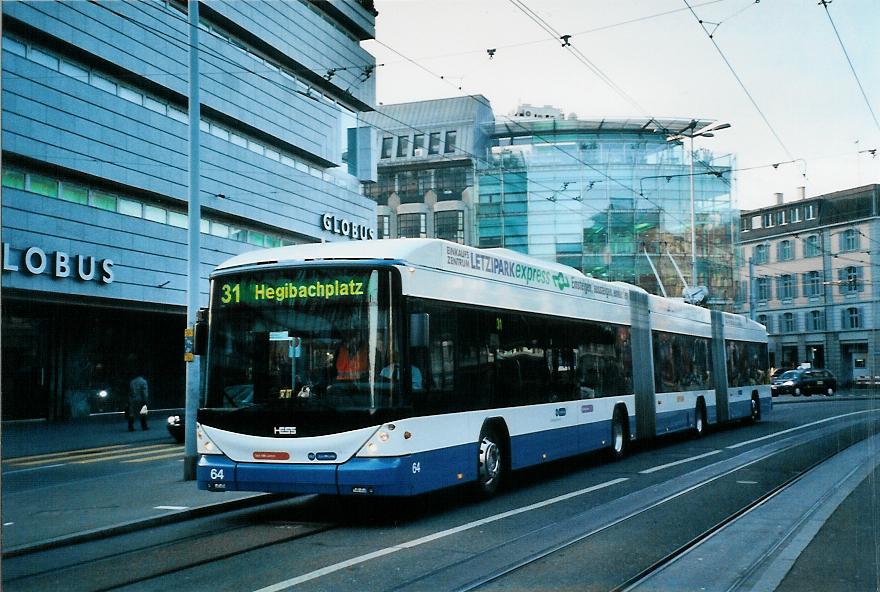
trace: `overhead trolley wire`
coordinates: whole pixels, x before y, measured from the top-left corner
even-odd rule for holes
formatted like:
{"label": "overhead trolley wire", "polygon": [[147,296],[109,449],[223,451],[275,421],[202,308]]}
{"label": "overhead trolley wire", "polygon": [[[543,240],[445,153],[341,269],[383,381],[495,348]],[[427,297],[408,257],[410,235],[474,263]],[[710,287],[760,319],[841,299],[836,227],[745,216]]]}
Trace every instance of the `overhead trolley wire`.
{"label": "overhead trolley wire", "polygon": [[720,47],[706,27],[703,20],[698,16],[687,0],[683,1],[706,34],[727,67],[772,134],[789,158],[795,160],[793,156],[752,95]]}
{"label": "overhead trolley wire", "polygon": [[880,123],[873,109],[860,79],[855,69],[852,61],[831,15],[828,6],[831,0],[820,0],[819,3],[824,9],[832,28],[839,43],[855,80],[858,86],[864,101],[870,113],[874,123],[878,130],[880,130]]}
{"label": "overhead trolley wire", "polygon": [[[594,171],[610,182],[643,199],[678,223],[688,225],[685,220],[673,215],[658,203],[603,171],[572,154],[563,150],[550,139],[537,134],[519,122],[511,121],[512,124],[531,132],[534,137],[545,142],[582,165]],[[138,22],[126,15],[122,14],[103,4],[97,4],[119,17],[150,30],[156,34],[164,37],[179,47],[186,48],[190,45],[188,41],[175,38],[168,34]],[[380,44],[426,72],[449,83],[446,77],[436,74],[426,67],[384,43],[376,40]],[[508,174],[516,175],[551,193],[551,197],[559,194],[562,190],[547,186],[528,177],[526,173],[512,171]],[[199,48],[203,53],[241,69],[241,65],[208,48]],[[244,72],[254,75],[271,84],[289,92],[290,89],[254,70],[245,68]],[[377,113],[415,131],[424,133],[425,131],[376,109]],[[468,93],[468,98],[491,108],[491,105],[485,98]],[[491,165],[489,161],[475,154],[459,149],[464,154],[479,162]],[[171,16],[189,24],[184,16],[172,14]],[[564,205],[570,212],[580,214],[583,210],[577,210]],[[586,204],[593,211],[604,212],[605,210]],[[378,126],[374,126],[382,132],[393,133]],[[489,174],[483,175],[500,180],[502,178]],[[456,160],[445,155],[441,155],[445,159]],[[235,77],[245,82],[240,76]],[[704,174],[715,174],[709,171]],[[552,202],[556,200],[545,198]]]}

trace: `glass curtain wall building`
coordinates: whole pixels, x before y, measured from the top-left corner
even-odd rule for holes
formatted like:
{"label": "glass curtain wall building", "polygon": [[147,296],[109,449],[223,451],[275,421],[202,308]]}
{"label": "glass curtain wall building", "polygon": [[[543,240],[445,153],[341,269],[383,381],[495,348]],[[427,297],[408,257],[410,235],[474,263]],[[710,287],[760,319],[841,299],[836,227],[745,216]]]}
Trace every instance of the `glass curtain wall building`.
{"label": "glass curtain wall building", "polygon": [[[652,262],[669,296],[680,296],[683,287],[676,265],[690,285],[691,276],[691,210],[689,145],[666,140],[671,135],[705,126],[710,121],[637,119],[583,120],[548,114],[532,117],[522,114],[496,120],[488,163],[479,173],[478,235],[480,247],[504,247],[575,267],[596,278],[634,283],[653,293],[661,293]],[[715,157],[708,151],[698,149],[694,155],[694,194],[698,285],[708,286],[711,306],[724,308],[732,301],[735,264],[733,250],[738,214],[733,199],[731,172],[734,167],[734,156]]]}

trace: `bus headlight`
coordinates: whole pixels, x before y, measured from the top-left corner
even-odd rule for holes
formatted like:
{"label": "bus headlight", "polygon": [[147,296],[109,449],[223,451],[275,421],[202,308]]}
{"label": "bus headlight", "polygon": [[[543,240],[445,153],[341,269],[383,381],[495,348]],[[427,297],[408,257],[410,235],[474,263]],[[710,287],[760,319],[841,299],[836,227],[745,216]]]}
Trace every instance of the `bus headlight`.
{"label": "bus headlight", "polygon": [[223,453],[219,449],[211,440],[207,435],[201,425],[197,424],[196,428],[197,450],[197,454],[208,455],[218,455]]}

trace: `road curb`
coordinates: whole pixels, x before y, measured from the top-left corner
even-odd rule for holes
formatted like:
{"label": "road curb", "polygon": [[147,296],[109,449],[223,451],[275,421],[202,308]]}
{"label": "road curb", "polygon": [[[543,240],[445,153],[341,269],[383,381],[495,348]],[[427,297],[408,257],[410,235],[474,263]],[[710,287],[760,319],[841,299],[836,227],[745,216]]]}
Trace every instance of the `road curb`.
{"label": "road curb", "polygon": [[2,554],[4,558],[16,557],[66,546],[74,545],[155,527],[231,511],[269,504],[291,498],[294,495],[284,494],[258,494],[249,497],[228,501],[224,501],[173,512],[150,518],[133,520],[112,525],[56,537],[42,541],[3,549]]}

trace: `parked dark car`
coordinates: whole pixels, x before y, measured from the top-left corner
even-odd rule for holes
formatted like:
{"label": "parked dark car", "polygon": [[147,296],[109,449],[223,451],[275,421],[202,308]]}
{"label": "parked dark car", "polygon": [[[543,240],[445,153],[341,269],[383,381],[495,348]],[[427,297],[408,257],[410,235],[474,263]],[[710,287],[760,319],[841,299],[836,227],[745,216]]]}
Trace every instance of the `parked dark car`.
{"label": "parked dark car", "polygon": [[182,415],[170,415],[167,419],[167,428],[169,433],[177,443],[184,443],[185,431]]}
{"label": "parked dark car", "polygon": [[781,394],[791,394],[795,396],[817,394],[833,395],[837,389],[837,380],[831,372],[825,369],[814,368],[788,370],[777,377],[771,380],[771,394],[775,396]]}

